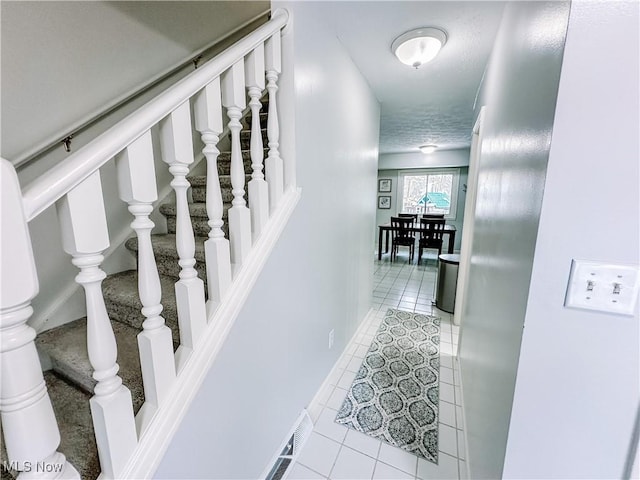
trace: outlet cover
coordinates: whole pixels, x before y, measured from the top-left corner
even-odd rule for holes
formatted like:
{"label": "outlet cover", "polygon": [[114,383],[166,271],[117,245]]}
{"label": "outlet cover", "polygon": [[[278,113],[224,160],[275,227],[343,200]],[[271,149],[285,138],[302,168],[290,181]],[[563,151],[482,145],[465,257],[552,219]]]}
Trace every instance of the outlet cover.
{"label": "outlet cover", "polygon": [[625,315],[633,315],[640,287],[640,267],[631,265],[619,265],[601,262],[573,260],[565,301],[565,307],[593,310]]}
{"label": "outlet cover", "polygon": [[329,333],[328,348],[331,349],[332,349],[334,342],[334,329],[332,329]]}

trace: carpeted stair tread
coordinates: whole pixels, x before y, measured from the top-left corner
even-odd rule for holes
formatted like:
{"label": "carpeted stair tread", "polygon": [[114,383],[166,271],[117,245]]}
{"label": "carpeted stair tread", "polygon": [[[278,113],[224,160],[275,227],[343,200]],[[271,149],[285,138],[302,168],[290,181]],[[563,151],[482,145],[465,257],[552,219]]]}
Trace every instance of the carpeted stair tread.
{"label": "carpeted stair tread", "polygon": [[[210,229],[208,222],[208,217],[206,211],[206,203],[198,202],[200,203],[190,203],[189,206],[192,226],[195,236],[204,237],[208,236]],[[175,204],[164,204],[160,206],[160,211],[167,219],[167,225],[168,233],[176,234],[176,208]],[[231,207],[231,203],[223,203],[223,213],[222,217],[224,224],[222,228],[226,235],[228,235],[228,225],[227,221],[228,215],[228,211]],[[245,188],[245,201],[247,198],[247,193]]]}
{"label": "carpeted stair tread", "polygon": [[[231,171],[231,151],[227,152],[222,152],[218,157],[217,162],[218,176],[230,175]],[[243,162],[243,166],[245,174],[249,174],[252,172],[251,163],[251,159],[249,150],[243,150],[242,153]]]}
{"label": "carpeted stair tread", "polygon": [[90,395],[68,383],[50,371],[43,374],[59,427],[61,436],[61,442],[58,449],[77,470],[83,480],[95,480],[101,472],[98,456],[89,404]]}
{"label": "carpeted stair tread", "polygon": [[[2,466],[0,466],[0,480],[14,480],[15,478],[9,471]],[[6,461],[6,454],[5,456],[3,452],[3,455],[0,460],[1,461]]]}
{"label": "carpeted stair tread", "polygon": [[[135,269],[110,275],[101,283],[106,306],[111,319],[123,323],[142,331],[142,324],[145,319],[141,312],[142,306],[139,299],[137,273]],[[160,274],[163,310],[161,315],[165,318],[166,325],[172,330],[174,346],[174,350],[179,343],[179,334],[177,318],[177,310],[175,296],[175,279]]]}
{"label": "carpeted stair tread", "polygon": [[[43,372],[44,379],[58,425],[60,433],[60,444],[57,448],[76,469],[83,480],[95,480],[100,473],[100,468],[89,403],[90,395],[57,375],[52,371]],[[0,480],[16,480],[19,471],[7,468],[9,464],[4,442],[0,443]],[[2,425],[0,422],[0,438],[4,439],[2,429]]]}
{"label": "carpeted stair tread", "polygon": [[[86,317],[45,332],[37,337],[36,342],[39,349],[47,354],[51,360],[52,368],[56,373],[82,388],[86,392],[92,395],[96,382],[92,376],[93,370],[89,361],[87,349],[87,330]],[[132,396],[134,412],[138,412],[144,401],[144,396],[137,341],[138,330],[128,325],[119,322],[111,321],[118,348],[117,362],[120,367],[118,375],[122,378],[124,385],[130,389]]]}
{"label": "carpeted stair tread", "polygon": [[[259,113],[261,129],[266,129],[268,120],[268,101],[267,103],[263,103]],[[252,122],[252,115],[250,110],[245,117],[241,121],[245,130],[250,130]]]}
{"label": "carpeted stair tread", "polygon": [[[195,202],[193,203],[189,203],[189,212],[192,219],[195,217],[206,220],[208,217],[206,209],[206,204],[202,202]],[[172,203],[166,203],[161,205],[159,209],[160,213],[168,217],[168,216],[175,217],[177,212],[177,208],[176,204]],[[223,210],[223,217],[226,217],[226,213],[230,206],[224,205]]]}
{"label": "carpeted stair tread", "polygon": [[[240,133],[240,138],[241,146],[242,150],[250,150],[251,127],[243,129]],[[264,128],[261,130],[262,136],[263,147],[267,150],[268,144],[268,139],[267,130],[268,129]],[[267,155],[267,151],[265,151],[265,158]]]}
{"label": "carpeted stair tread", "polygon": [[[175,234],[153,234],[151,237],[151,241],[154,253],[157,256],[169,257],[178,259],[178,254],[176,248],[176,238]],[[195,257],[197,262],[205,262],[204,243],[207,239],[207,237],[195,237]],[[138,249],[138,241],[137,237],[133,237],[128,239],[125,244],[126,248],[132,252],[137,253]]]}
{"label": "carpeted stair tread", "polygon": [[[194,180],[192,184],[192,190],[191,190],[193,202],[204,203],[206,202],[206,176],[199,176],[196,180],[193,176]],[[230,175],[220,175],[219,178],[223,203],[232,203],[233,197],[231,179]],[[251,179],[251,175],[247,174],[245,177],[245,191],[248,191],[248,183]]]}
{"label": "carpeted stair tread", "polygon": [[[230,150],[226,152],[221,152],[217,159],[218,163],[231,163],[231,156],[232,154]],[[249,149],[241,150],[243,160],[246,167],[251,165],[251,157]]]}
{"label": "carpeted stair tread", "polygon": [[[249,128],[243,128],[240,133],[240,137],[242,142],[246,142],[250,141],[251,135],[251,128],[249,124]],[[262,130],[261,131],[263,139],[263,143],[266,147],[267,142],[266,141],[268,138],[267,132],[267,128],[265,127],[260,129]],[[250,120],[249,123],[250,124]]]}
{"label": "carpeted stair tread", "polygon": [[[230,163],[231,159],[232,151],[226,151],[220,153],[217,159],[219,163]],[[250,148],[248,145],[247,148],[241,148],[242,157],[246,165],[251,165],[251,157]],[[263,143],[263,158],[266,158],[268,155],[269,149],[267,145]]]}
{"label": "carpeted stair tread", "polygon": [[[170,277],[177,281],[179,278],[180,267],[178,263],[179,258],[176,247],[176,238],[175,234],[155,234],[150,237],[159,274]],[[204,243],[208,237],[195,237],[195,250],[196,268],[200,278],[206,282],[206,271],[204,247]],[[137,255],[138,249],[138,242],[137,237],[133,237],[125,242],[125,247],[135,255]]]}
{"label": "carpeted stair tread", "polygon": [[[199,188],[206,189],[206,185],[207,175],[195,175],[193,176],[188,176],[187,179],[190,182],[192,189]],[[221,188],[231,188],[231,175],[219,175],[219,181]],[[251,179],[251,174],[247,173],[245,176],[245,183],[248,183]]]}
{"label": "carpeted stair tread", "polygon": [[[260,111],[259,115],[260,119],[260,124],[262,129],[266,129],[267,127],[268,115],[268,106],[265,110],[264,106]],[[248,125],[252,124],[251,123],[251,115],[248,115],[247,118]]]}
{"label": "carpeted stair tread", "polygon": [[195,175],[191,176],[187,176],[187,180],[188,180],[192,188],[201,187],[206,187],[207,175]]}

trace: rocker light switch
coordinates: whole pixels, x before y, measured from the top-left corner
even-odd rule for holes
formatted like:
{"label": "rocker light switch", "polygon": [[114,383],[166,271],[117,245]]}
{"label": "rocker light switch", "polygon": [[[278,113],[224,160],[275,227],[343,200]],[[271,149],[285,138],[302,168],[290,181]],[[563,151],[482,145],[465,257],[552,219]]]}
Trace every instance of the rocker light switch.
{"label": "rocker light switch", "polygon": [[598,262],[573,260],[564,306],[568,307],[593,310],[625,315],[633,315],[640,287],[640,270],[638,266],[626,265],[617,265]]}

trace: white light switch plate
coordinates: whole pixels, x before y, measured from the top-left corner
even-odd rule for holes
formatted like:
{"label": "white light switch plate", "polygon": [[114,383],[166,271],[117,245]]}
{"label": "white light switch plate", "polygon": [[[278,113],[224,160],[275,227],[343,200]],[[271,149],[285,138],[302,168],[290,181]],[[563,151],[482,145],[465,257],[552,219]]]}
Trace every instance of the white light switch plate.
{"label": "white light switch plate", "polygon": [[573,260],[565,302],[565,307],[581,308],[625,315],[633,315],[640,287],[640,267],[630,265],[618,265],[599,262]]}

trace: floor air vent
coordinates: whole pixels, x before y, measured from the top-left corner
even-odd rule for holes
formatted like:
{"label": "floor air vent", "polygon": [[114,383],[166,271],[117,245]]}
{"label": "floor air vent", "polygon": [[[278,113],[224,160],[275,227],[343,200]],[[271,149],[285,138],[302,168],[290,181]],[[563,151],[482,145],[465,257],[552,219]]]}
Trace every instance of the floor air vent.
{"label": "floor air vent", "polygon": [[264,480],[281,480],[285,475],[288,469],[295,460],[313,429],[313,423],[307,411],[305,409],[298,418],[294,426],[272,464],[272,468],[266,476]]}

